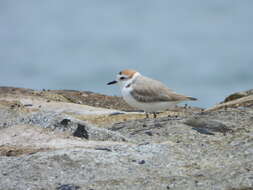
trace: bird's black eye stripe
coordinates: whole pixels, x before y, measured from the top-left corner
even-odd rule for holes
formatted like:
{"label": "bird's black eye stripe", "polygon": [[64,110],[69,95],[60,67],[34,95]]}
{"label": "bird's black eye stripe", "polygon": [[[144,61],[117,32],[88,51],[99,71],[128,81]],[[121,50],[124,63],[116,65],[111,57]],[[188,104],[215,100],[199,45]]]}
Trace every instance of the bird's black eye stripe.
{"label": "bird's black eye stripe", "polygon": [[120,77],[120,80],[122,80],[126,79],[126,77]]}

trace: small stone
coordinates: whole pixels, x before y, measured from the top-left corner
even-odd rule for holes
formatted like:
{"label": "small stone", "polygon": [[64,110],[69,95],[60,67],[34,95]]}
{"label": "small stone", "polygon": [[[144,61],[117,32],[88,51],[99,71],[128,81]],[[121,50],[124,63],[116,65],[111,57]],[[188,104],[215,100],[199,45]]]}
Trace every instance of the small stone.
{"label": "small stone", "polygon": [[147,134],[149,136],[153,136],[153,133],[150,131],[146,131],[145,134]]}
{"label": "small stone", "polygon": [[139,164],[145,164],[145,160],[142,160],[137,163]]}
{"label": "small stone", "polygon": [[78,124],[78,126],[74,133],[73,132],[73,136],[77,137],[86,138],[84,139],[89,139],[89,136],[87,131],[84,125]]}

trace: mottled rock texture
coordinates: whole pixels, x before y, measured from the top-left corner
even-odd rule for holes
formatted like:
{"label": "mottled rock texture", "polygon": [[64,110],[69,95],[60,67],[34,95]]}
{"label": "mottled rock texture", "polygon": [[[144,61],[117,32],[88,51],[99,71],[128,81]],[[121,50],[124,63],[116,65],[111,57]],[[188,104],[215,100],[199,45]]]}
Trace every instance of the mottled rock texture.
{"label": "mottled rock texture", "polygon": [[146,119],[144,114],[140,112],[125,112],[133,109],[129,107],[118,97],[111,97],[88,92],[83,92],[64,90],[36,91],[29,89],[2,87],[0,91],[0,189],[10,189],[21,190],[26,189],[73,190],[77,189],[84,190],[138,190],[142,189],[153,190],[173,189],[178,190],[186,189],[195,190],[253,190],[253,101],[251,91],[237,93],[240,95],[226,98],[224,102],[206,110],[195,108],[186,108],[178,107],[173,110],[161,113],[157,119],[152,118]]}

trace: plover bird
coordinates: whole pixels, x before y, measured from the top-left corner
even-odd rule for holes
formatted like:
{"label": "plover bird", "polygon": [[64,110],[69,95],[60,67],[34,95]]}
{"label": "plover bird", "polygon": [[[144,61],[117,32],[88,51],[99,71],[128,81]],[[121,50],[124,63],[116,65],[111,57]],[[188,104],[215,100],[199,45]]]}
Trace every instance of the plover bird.
{"label": "plover bird", "polygon": [[165,110],[174,106],[182,101],[197,100],[196,98],[191,97],[175,93],[175,92],[170,89],[165,85],[159,81],[146,77],[142,75],[138,72],[133,70],[127,70],[120,71],[117,75],[116,80],[115,80],[106,84],[109,85],[118,83],[120,86],[122,95],[124,100],[131,106],[143,110],[146,114],[147,119],[148,117],[148,113],[153,113],[156,119],[156,112]]}

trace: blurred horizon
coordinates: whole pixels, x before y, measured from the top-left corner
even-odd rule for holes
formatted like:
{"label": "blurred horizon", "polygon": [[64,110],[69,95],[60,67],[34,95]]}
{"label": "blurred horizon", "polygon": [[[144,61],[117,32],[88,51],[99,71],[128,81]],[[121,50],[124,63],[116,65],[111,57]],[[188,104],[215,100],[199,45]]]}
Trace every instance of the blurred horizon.
{"label": "blurred horizon", "polygon": [[253,1],[246,0],[242,1],[217,0],[205,2],[200,0],[190,1],[186,0],[174,1],[159,0],[154,2],[150,0],[134,1],[117,1],[113,0],[103,1],[74,1],[58,0],[52,1],[48,0],[40,1],[26,0],[22,1],[0,1],[0,23],[1,27],[0,34],[0,86],[9,86],[39,89],[64,89],[88,91],[110,95],[120,95],[119,87],[113,86],[107,86],[106,83],[114,79],[116,74],[122,69],[134,69],[146,76],[159,80],[177,92],[198,98],[197,102],[187,102],[187,104],[206,108],[222,101],[226,96],[235,92],[252,89],[253,79],[253,27],[252,23],[253,13]]}

